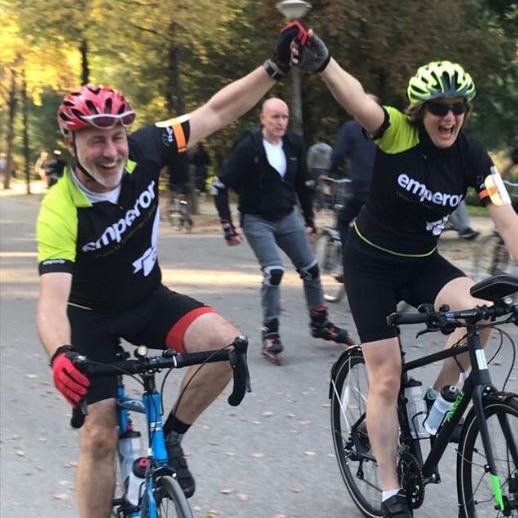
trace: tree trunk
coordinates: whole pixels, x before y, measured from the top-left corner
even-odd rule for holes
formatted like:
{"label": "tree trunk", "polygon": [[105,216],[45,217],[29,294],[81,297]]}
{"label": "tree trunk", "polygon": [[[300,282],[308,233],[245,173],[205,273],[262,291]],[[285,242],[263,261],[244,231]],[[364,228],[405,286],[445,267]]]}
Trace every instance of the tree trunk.
{"label": "tree trunk", "polygon": [[28,113],[27,86],[25,68],[22,71],[22,86],[21,93],[22,105],[23,143],[24,165],[24,174],[26,182],[26,194],[31,194],[30,171],[30,155],[29,144],[28,121]]}
{"label": "tree trunk", "polygon": [[6,163],[4,177],[4,189],[10,189],[10,179],[14,169],[13,154],[14,130],[14,124],[17,106],[16,91],[16,71],[11,68],[11,85],[8,97],[8,117],[7,126],[6,149]]}
{"label": "tree trunk", "polygon": [[86,39],[82,39],[79,49],[81,56],[81,85],[85,85],[90,82],[89,77],[90,72],[89,68],[88,57],[88,43]]}

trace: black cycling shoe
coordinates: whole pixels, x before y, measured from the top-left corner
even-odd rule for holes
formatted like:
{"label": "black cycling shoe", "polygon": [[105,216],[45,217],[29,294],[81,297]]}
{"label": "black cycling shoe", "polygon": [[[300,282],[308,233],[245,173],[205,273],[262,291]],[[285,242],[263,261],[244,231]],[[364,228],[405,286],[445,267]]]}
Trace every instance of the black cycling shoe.
{"label": "black cycling shoe", "polygon": [[407,497],[404,491],[400,490],[397,494],[393,496],[382,502],[381,508],[382,512],[382,516],[385,518],[412,518],[413,516],[412,512],[410,509]]}
{"label": "black cycling shoe", "polygon": [[166,441],[168,455],[169,459],[168,464],[176,473],[176,478],[186,497],[189,498],[195,493],[195,481],[188,467],[181,444],[177,443],[171,444]]}

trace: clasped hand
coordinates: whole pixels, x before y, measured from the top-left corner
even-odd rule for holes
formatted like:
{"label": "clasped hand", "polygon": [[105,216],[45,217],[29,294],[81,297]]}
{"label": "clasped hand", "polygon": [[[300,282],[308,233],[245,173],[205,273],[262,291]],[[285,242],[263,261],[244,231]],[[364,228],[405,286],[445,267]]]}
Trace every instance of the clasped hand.
{"label": "clasped hand", "polygon": [[[313,73],[318,73],[324,70],[330,60],[330,53],[322,39],[315,34],[312,29],[306,30],[299,21],[289,23],[282,31],[279,39],[277,49],[282,48],[283,61],[288,61],[290,65],[295,65],[305,71]],[[287,57],[286,46],[286,41],[290,41],[289,48],[289,58]]]}

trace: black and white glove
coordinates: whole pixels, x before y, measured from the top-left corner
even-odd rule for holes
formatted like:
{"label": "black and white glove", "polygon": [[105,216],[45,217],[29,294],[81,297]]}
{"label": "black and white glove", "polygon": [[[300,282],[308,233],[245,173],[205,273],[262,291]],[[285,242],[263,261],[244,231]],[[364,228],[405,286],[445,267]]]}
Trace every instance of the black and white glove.
{"label": "black and white glove", "polygon": [[300,40],[297,40],[298,55],[297,64],[302,70],[313,73],[318,73],[323,71],[328,64],[331,58],[329,50],[321,38],[310,31],[304,43]]}
{"label": "black and white glove", "polygon": [[291,68],[291,62],[292,54],[291,45],[294,40],[303,45],[307,40],[307,31],[298,21],[294,21],[283,28],[278,38],[274,52],[272,57],[263,64],[264,69],[272,79],[278,80],[288,73]]}
{"label": "black and white glove", "polygon": [[234,226],[231,221],[222,218],[221,223],[225,240],[229,241],[237,237],[238,237],[238,235]]}

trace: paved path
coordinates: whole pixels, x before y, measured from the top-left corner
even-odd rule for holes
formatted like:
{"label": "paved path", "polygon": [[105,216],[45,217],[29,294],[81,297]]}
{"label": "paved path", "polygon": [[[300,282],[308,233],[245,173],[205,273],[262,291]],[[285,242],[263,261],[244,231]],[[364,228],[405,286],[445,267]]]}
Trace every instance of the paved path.
{"label": "paved path", "polygon": [[[341,347],[312,339],[308,332],[308,320],[299,279],[292,270],[287,273],[282,289],[284,307],[281,331],[286,344],[285,365],[279,368],[264,361],[259,354],[260,317],[258,288],[261,277],[248,245],[232,248],[225,245],[211,210],[204,204],[192,235],[181,235],[163,222],[160,258],[167,285],[212,304],[250,336],[251,346],[249,357],[253,391],[239,408],[228,407],[225,397],[219,398],[192,429],[184,442],[197,483],[197,491],[191,502],[198,518],[230,517],[235,518],[360,518],[341,481],[333,450],[329,421],[328,379],[331,366],[342,351]],[[74,483],[77,449],[77,433],[68,427],[69,406],[56,392],[51,382],[48,361],[39,344],[35,329],[34,313],[38,294],[34,228],[39,196],[0,195],[0,339],[1,487],[0,516],[22,518],[70,518],[76,516]],[[431,487],[425,504],[416,517],[455,516],[454,459],[452,452],[443,464],[443,485]],[[430,334],[415,342],[414,330],[404,334],[410,356],[442,348],[443,337]],[[351,316],[341,303],[331,307],[332,318],[339,324],[352,328]],[[498,358],[495,373],[496,379],[504,379],[511,361],[510,349],[505,349]],[[167,402],[172,403],[181,376],[173,375],[168,379]],[[444,238],[445,245],[458,254],[467,246],[452,235]],[[435,364],[422,374],[421,380],[427,384],[438,370]],[[511,372],[511,386],[518,390],[518,372]],[[473,227],[480,228],[477,219]]]}

